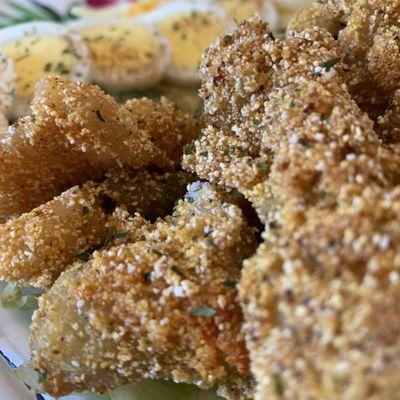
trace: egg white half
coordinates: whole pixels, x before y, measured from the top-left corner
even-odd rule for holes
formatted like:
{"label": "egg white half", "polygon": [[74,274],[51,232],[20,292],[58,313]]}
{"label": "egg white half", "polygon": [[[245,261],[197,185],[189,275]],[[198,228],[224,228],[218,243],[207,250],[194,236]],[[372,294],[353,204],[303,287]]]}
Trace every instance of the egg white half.
{"label": "egg white half", "polygon": [[80,35],[88,47],[92,57],[92,80],[109,92],[118,93],[134,90],[144,90],[153,87],[164,77],[166,69],[170,62],[171,52],[169,42],[150,24],[132,18],[112,19],[97,19],[77,21],[70,24],[69,28]]}
{"label": "egg white half", "polygon": [[13,119],[26,115],[31,111],[29,105],[33,94],[36,81],[47,76],[60,76],[73,80],[88,81],[91,63],[88,49],[82,40],[75,34],[69,32],[67,28],[60,24],[49,22],[35,22],[16,25],[1,30],[0,41],[0,52],[12,61],[15,78],[15,90],[13,94],[13,103],[8,112],[8,117]]}
{"label": "egg white half", "polygon": [[175,83],[185,85],[199,84],[199,76],[198,71],[199,63],[204,52],[209,45],[215,41],[217,36],[229,30],[233,21],[223,10],[207,2],[181,1],[175,1],[173,2],[168,2],[137,18],[142,22],[155,25],[159,30],[170,42],[172,54],[171,62],[166,71],[166,75],[169,80]]}

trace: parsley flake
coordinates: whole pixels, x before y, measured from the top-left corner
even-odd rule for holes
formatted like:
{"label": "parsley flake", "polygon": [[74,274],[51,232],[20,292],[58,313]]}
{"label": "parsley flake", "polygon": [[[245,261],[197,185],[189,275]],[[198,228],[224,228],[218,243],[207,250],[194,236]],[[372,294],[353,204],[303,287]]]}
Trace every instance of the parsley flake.
{"label": "parsley flake", "polygon": [[185,276],[181,270],[180,272],[180,269],[175,265],[174,264],[171,268],[171,270],[181,277],[184,278]]}
{"label": "parsley flake", "polygon": [[187,144],[184,148],[184,155],[191,155],[193,152],[195,148],[195,147],[194,143],[189,143],[191,144]]}
{"label": "parsley flake", "polygon": [[279,397],[283,397],[284,391],[284,389],[282,381],[280,376],[278,375],[275,376],[274,386],[275,392]]}
{"label": "parsley flake", "polygon": [[235,288],[237,284],[237,282],[236,281],[227,279],[228,280],[223,281],[223,285],[230,288]]}
{"label": "parsley flake", "polygon": [[96,110],[96,115],[99,120],[104,123],[105,121],[105,120],[100,111],[101,110]]}
{"label": "parsley flake", "polygon": [[267,171],[267,166],[265,162],[260,162],[256,164],[256,167],[262,171],[265,172]]}
{"label": "parsley flake", "polygon": [[208,151],[202,151],[204,152],[200,152],[199,155],[203,157],[207,157],[208,155]]}
{"label": "parsley flake", "polygon": [[230,35],[226,35],[225,34],[224,39],[225,44],[230,44],[232,40],[232,36]]}
{"label": "parsley flake", "polygon": [[257,118],[253,118],[253,123],[256,127],[257,126],[260,124],[260,120]]}
{"label": "parsley flake", "polygon": [[152,248],[151,247],[150,252],[160,257],[164,255],[161,253],[161,252],[154,248]]}
{"label": "parsley flake", "polygon": [[334,57],[321,64],[320,66],[323,68],[328,72],[339,62],[341,61],[341,57]]}
{"label": "parsley flake", "polygon": [[89,208],[85,206],[84,205],[82,212],[83,216],[85,216],[89,214]]}
{"label": "parsley flake", "polygon": [[151,282],[151,272],[147,272],[149,273],[145,273],[144,272],[143,277],[146,283],[147,282]]}
{"label": "parsley flake", "polygon": [[87,252],[83,252],[79,254],[76,257],[80,260],[84,262],[87,262],[89,260],[90,256]]}
{"label": "parsley flake", "polygon": [[47,376],[47,372],[45,371],[39,371],[38,374],[38,383],[42,383],[46,380]]}
{"label": "parsley flake", "polygon": [[116,238],[123,238],[127,236],[128,232],[124,231],[126,232],[117,232],[115,235]]}
{"label": "parsley flake", "polygon": [[190,314],[197,317],[206,317],[208,318],[214,316],[216,312],[213,308],[207,307],[192,307],[190,310]]}

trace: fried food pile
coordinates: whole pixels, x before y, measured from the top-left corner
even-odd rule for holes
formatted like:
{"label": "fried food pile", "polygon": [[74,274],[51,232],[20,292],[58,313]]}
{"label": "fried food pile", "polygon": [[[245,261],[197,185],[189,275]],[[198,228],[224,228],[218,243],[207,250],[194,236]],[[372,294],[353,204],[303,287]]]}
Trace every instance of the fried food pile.
{"label": "fried food pile", "polygon": [[[396,144],[398,91],[396,79],[387,81],[383,65],[381,75],[371,73],[377,81],[373,84],[355,67],[352,73],[359,74],[363,87],[371,87],[395,105],[377,114],[375,123],[360,107],[368,110],[362,99],[371,101],[370,107],[375,106],[374,94],[368,97],[344,79],[354,65],[343,56],[343,40],[325,29],[336,21],[320,18],[325,23],[299,29],[295,20],[284,41],[275,40],[264,23],[256,18],[241,24],[232,34],[220,38],[203,59],[201,70],[203,82],[201,93],[205,107],[205,129],[183,158],[184,168],[214,183],[237,189],[251,201],[265,225],[264,242],[258,249],[256,255],[245,261],[239,286],[240,299],[244,312],[246,339],[252,371],[256,381],[255,399],[386,399],[400,397],[396,375],[400,369],[399,342],[398,296],[400,248],[398,155],[395,146],[387,146],[378,136],[390,138]],[[392,17],[382,18],[389,25],[399,18],[398,8],[380,6],[379,2],[358,2],[368,5],[371,15],[379,15],[387,9],[393,11]],[[324,15],[331,13],[331,1],[304,13],[314,15],[316,8]],[[364,39],[353,30],[353,45],[361,46]],[[396,62],[393,74],[399,71],[396,49],[390,54]],[[386,84],[388,96],[380,91]]]}
{"label": "fried food pile", "polygon": [[[398,37],[400,5],[397,1],[326,1],[296,15],[284,40],[274,38],[267,25],[256,16],[241,23],[211,46],[200,65],[204,115],[200,121],[175,109],[167,100],[134,99],[121,106],[95,86],[76,84],[52,77],[38,83],[31,113],[3,132],[0,183],[0,258],[0,277],[7,281],[49,289],[39,300],[39,308],[33,315],[31,343],[33,365],[43,378],[42,389],[55,397],[86,390],[101,393],[147,378],[194,384],[204,389],[217,386],[219,394],[230,400],[301,399],[383,400],[400,398],[397,376],[400,370],[400,216],[399,85],[400,58]],[[263,232],[261,239],[256,230],[261,224]]]}
{"label": "fried food pile", "polygon": [[229,399],[250,399],[254,390],[242,325],[243,317],[236,290],[243,260],[255,253],[258,244],[252,209],[240,194],[200,181],[195,175],[182,171],[180,164],[184,146],[198,136],[202,121],[179,110],[164,97],[158,102],[146,98],[129,100],[121,106],[96,86],[72,82],[57,78],[48,78],[38,82],[32,105],[32,115],[20,119],[2,132],[1,146],[0,211],[0,278],[9,282],[46,289],[33,318],[31,343],[33,366],[45,379],[41,384],[44,391],[55,396],[84,391],[103,393],[128,383],[135,383],[146,377],[193,384],[208,389],[218,385],[219,392]]}

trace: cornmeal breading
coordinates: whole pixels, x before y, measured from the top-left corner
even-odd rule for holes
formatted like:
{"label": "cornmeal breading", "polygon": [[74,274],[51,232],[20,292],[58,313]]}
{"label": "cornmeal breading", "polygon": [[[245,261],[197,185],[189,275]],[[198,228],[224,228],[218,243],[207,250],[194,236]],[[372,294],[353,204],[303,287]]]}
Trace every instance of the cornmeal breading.
{"label": "cornmeal breading", "polygon": [[[33,116],[19,120],[0,137],[0,221],[29,211],[76,184],[82,184],[88,180],[101,180],[109,168],[126,167],[139,168],[151,164],[172,167],[178,162],[177,152],[196,132],[196,123],[193,117],[173,109],[172,105],[164,100],[160,103],[145,99],[136,101],[134,109],[130,110],[124,107],[119,107],[111,97],[104,94],[97,86],[74,83],[57,78],[46,78],[38,83],[32,106],[34,112]],[[163,120],[159,118],[159,113],[163,113]],[[157,137],[163,138],[155,143]],[[146,110],[147,119],[143,115]]]}
{"label": "cornmeal breading", "polygon": [[385,144],[389,146],[398,153],[400,153],[400,90],[397,90],[394,95],[391,103],[382,116],[378,120],[375,127],[377,132],[382,139]]}
{"label": "cornmeal breading", "polygon": [[203,60],[201,69],[204,80],[201,93],[204,98],[206,127],[197,141],[192,144],[183,161],[184,167],[213,182],[236,188],[252,201],[262,220],[289,229],[295,229],[297,223],[301,223],[308,209],[315,207],[334,208],[339,200],[343,201],[372,183],[384,187],[398,180],[398,158],[383,148],[373,129],[373,122],[358,109],[341,80],[342,70],[345,66],[338,59],[338,50],[333,39],[329,34],[318,28],[300,33],[292,33],[286,41],[274,41],[265,24],[258,20],[243,23],[229,39],[222,37]]}
{"label": "cornmeal breading", "polygon": [[400,88],[400,27],[398,23],[400,14],[400,0],[327,0],[315,2],[311,9],[299,11],[289,25],[289,30],[303,31],[305,29],[317,26],[327,29],[336,39],[343,52],[343,60],[349,68],[344,71],[343,77],[347,84],[351,94],[362,109],[367,112],[374,119],[381,115],[390,102],[393,93]]}
{"label": "cornmeal breading", "polygon": [[83,266],[78,266],[62,274],[48,293],[40,299],[40,307],[33,317],[31,344],[35,368],[47,374],[43,383],[44,389],[52,395],[63,395],[75,390],[103,392],[123,384],[135,382],[143,378],[173,379],[178,382],[192,383],[205,388],[218,384],[228,399],[251,399],[252,383],[248,370],[248,359],[241,329],[242,317],[236,298],[235,282],[239,279],[242,259],[252,254],[256,246],[253,230],[247,224],[239,208],[224,201],[225,195],[221,195],[205,184],[190,189],[185,200],[179,202],[172,216],[158,222],[146,235],[146,240],[114,247],[106,251],[95,253],[93,259]]}
{"label": "cornmeal breading", "polygon": [[399,310],[400,254],[400,193],[399,188],[387,192],[367,188],[359,196],[355,196],[351,205],[342,205],[335,212],[323,210],[313,213],[293,235],[279,237],[273,244],[267,242],[259,248],[256,255],[245,263],[240,291],[245,310],[247,341],[250,352],[252,370],[257,381],[257,400],[272,399],[379,400],[400,398],[398,375],[400,368],[400,323],[398,317]]}
{"label": "cornmeal breading", "polygon": [[255,399],[343,399],[348,400],[400,398],[397,381],[400,325],[397,321],[398,305],[397,293],[400,226],[397,222],[400,208],[399,193],[398,155],[383,146],[373,127],[373,123],[358,107],[341,79],[347,67],[341,60],[341,50],[331,36],[320,28],[290,33],[285,41],[275,41],[257,18],[240,25],[232,35],[221,37],[204,58],[202,66],[206,127],[199,139],[192,144],[184,160],[185,167],[198,173],[200,177],[239,189],[253,204],[266,224],[265,241],[254,257],[246,261],[240,285],[240,298],[244,306],[246,339],[250,352],[251,368],[257,383]]}
{"label": "cornmeal breading", "polygon": [[[132,221],[128,214],[138,212],[145,218],[155,219],[167,215],[173,208],[174,202],[185,193],[187,184],[192,180],[185,172],[169,172],[161,174],[144,170],[135,173],[132,177],[125,173],[114,173],[102,184],[87,183],[81,188],[75,186],[47,203],[0,226],[0,279],[25,285],[40,287],[50,286],[63,270],[76,260],[80,259],[84,261],[97,248],[127,241],[136,234],[139,216]],[[116,206],[125,207],[127,211],[120,210],[116,211]],[[142,217],[141,225],[146,225]]]}

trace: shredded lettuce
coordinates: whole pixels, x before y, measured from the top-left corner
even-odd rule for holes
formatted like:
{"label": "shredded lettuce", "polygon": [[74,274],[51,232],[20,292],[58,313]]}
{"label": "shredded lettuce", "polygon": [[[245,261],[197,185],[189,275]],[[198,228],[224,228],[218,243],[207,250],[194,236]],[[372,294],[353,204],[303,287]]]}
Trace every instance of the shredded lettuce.
{"label": "shredded lettuce", "polygon": [[13,284],[9,283],[3,290],[1,299],[3,307],[8,309],[21,310],[32,310],[38,308],[38,298],[40,295],[40,293],[26,294],[24,295],[22,290],[20,286]]}
{"label": "shredded lettuce", "polygon": [[144,380],[135,385],[125,386],[113,391],[108,394],[110,400],[222,400],[222,398],[217,396],[215,390],[210,390],[204,391],[192,385],[180,384],[164,381]]}
{"label": "shredded lettuce", "polygon": [[[205,391],[193,385],[179,384],[167,381],[147,380],[143,380],[135,385],[128,385],[117,389],[104,395],[99,395],[86,393],[82,393],[82,399],[87,400],[224,400],[216,395],[216,391],[212,389]],[[16,377],[30,387],[32,392],[43,392],[41,374],[35,370],[31,362],[26,362],[13,371]]]}
{"label": "shredded lettuce", "polygon": [[34,368],[31,362],[25,362],[13,371],[13,373],[19,380],[23,382],[28,386],[29,386],[32,393],[41,392],[42,388],[41,382],[40,375]]}

